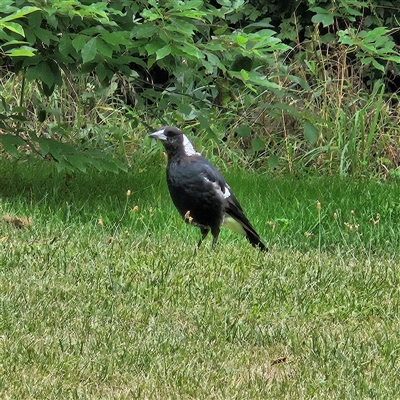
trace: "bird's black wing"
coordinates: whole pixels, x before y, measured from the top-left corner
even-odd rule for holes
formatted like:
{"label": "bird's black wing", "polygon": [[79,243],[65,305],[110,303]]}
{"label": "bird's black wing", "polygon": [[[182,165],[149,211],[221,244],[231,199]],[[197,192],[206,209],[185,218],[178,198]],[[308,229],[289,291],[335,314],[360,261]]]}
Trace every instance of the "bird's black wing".
{"label": "bird's black wing", "polygon": [[[216,167],[215,167],[208,161],[202,157],[201,157],[197,165],[199,169],[199,173],[205,181],[210,183],[212,187],[216,192],[217,196],[222,196],[223,200],[228,198],[233,195],[229,186],[222,175]],[[235,198],[236,203],[240,208],[240,205]]]}
{"label": "bird's black wing", "polygon": [[225,212],[237,222],[241,225],[245,232],[246,237],[251,244],[255,247],[258,247],[262,250],[267,251],[266,247],[262,242],[259,236],[244,213],[242,208],[231,189],[219,171],[210,163],[204,159],[201,168],[201,173],[207,181],[210,181],[216,191],[220,190],[219,195],[224,206]]}

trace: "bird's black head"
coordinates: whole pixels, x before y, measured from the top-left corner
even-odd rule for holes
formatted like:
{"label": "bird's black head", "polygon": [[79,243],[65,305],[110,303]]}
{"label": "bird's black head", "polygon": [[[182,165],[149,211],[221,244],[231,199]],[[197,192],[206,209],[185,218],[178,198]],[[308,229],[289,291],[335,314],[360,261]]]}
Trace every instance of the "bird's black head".
{"label": "bird's black head", "polygon": [[160,140],[164,143],[165,142],[167,142],[171,144],[176,144],[183,143],[183,132],[178,128],[170,126],[166,126],[161,128],[155,132],[149,135],[150,138],[154,138],[155,139]]}
{"label": "bird's black head", "polygon": [[163,144],[169,157],[172,157],[177,154],[182,153],[187,156],[198,155],[193,146],[184,133],[180,129],[176,127],[167,126],[161,128],[157,131],[149,135],[149,137],[162,141]]}

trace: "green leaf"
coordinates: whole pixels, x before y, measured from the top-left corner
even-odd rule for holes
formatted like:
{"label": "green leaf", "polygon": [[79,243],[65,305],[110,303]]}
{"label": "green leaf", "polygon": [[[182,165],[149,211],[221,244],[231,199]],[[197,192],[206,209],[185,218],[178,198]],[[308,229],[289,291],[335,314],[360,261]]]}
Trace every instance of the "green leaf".
{"label": "green leaf", "polygon": [[109,73],[109,70],[105,67],[104,63],[98,63],[96,67],[96,73],[100,81],[101,82],[105,82],[108,77]]}
{"label": "green leaf", "polygon": [[59,42],[58,49],[60,52],[63,57],[68,58],[70,54],[74,54],[75,49],[72,43],[72,41],[70,35],[66,34],[62,36]]}
{"label": "green leaf", "polygon": [[204,51],[205,56],[206,54],[207,59],[210,64],[219,68],[224,72],[226,71],[226,68],[219,58],[219,57],[212,53],[207,51]]}
{"label": "green leaf", "polygon": [[311,145],[315,145],[318,139],[318,131],[315,127],[311,122],[307,120],[304,125],[304,133],[305,137],[307,140]]}
{"label": "green leaf", "polygon": [[232,5],[231,0],[217,0],[217,3],[221,5],[221,6],[225,6],[230,8]]}
{"label": "green leaf", "polygon": [[369,31],[363,30],[359,32],[358,32],[357,36],[363,39],[367,40],[371,42],[375,42],[378,38],[383,36],[389,33],[388,29],[384,27],[378,27],[371,30],[367,30]]}
{"label": "green leaf", "polygon": [[193,22],[191,21],[189,22],[181,17],[184,16],[180,14],[179,18],[175,17],[171,17],[170,19],[170,23],[164,27],[166,30],[172,32],[175,36],[177,32],[178,33],[181,33],[184,37],[189,38],[193,35],[195,31],[198,31],[198,28],[194,21]]}
{"label": "green leaf", "polygon": [[112,58],[113,52],[112,48],[105,42],[101,39],[99,39],[101,38],[97,39],[97,48],[99,53],[104,56],[108,58]]}
{"label": "green leaf", "polygon": [[169,44],[161,48],[156,51],[156,60],[159,60],[164,58],[170,54],[171,54],[171,47]]}
{"label": "green leaf", "polygon": [[48,97],[52,95],[54,91],[55,87],[55,85],[54,84],[50,86],[49,86],[43,82],[42,83],[42,90],[44,94]]}
{"label": "green leaf", "polygon": [[165,43],[159,40],[155,39],[147,44],[145,47],[146,50],[148,55],[152,55],[156,53],[160,48],[164,46]]}
{"label": "green leaf", "polygon": [[189,43],[182,43],[181,45],[177,46],[175,45],[171,47],[178,53],[182,52],[188,56],[191,56],[192,60],[193,58],[196,60],[205,58],[204,57],[204,55],[196,46]]}
{"label": "green leaf", "polygon": [[89,63],[90,62],[94,60],[97,54],[97,38],[92,38],[84,45],[81,51],[82,58],[83,64]]}
{"label": "green leaf", "polygon": [[16,106],[17,107],[13,107],[13,112],[15,113],[22,114],[26,113],[27,109],[26,107]]}
{"label": "green leaf", "polygon": [[53,42],[58,43],[59,41],[58,37],[56,36],[50,31],[46,29],[39,28],[35,28],[33,31],[33,32],[36,36],[38,38],[45,44],[48,46],[49,46],[51,42]]}
{"label": "green leaf", "polygon": [[10,115],[10,119],[15,120],[13,121],[26,122],[27,120],[27,119],[24,115],[17,113],[15,114]]}
{"label": "green leaf", "polygon": [[205,117],[201,114],[199,114],[198,118],[201,128],[206,130],[210,129],[210,121]]}
{"label": "green leaf", "polygon": [[[43,82],[49,88],[53,86],[55,82],[55,75],[52,70],[53,65],[50,66],[48,62],[40,62],[36,65],[34,65],[27,68],[26,77],[29,80],[39,80]],[[56,66],[58,69],[57,65]],[[56,82],[59,83],[61,82]]]}
{"label": "green leaf", "polygon": [[76,154],[72,154],[65,156],[65,158],[74,168],[83,172],[86,172],[86,165],[84,164],[88,164],[88,160],[84,153],[80,154],[78,153]]}
{"label": "green leaf", "polygon": [[307,81],[297,76],[293,75],[288,75],[288,77],[291,81],[296,83],[300,85],[303,89],[307,91],[311,91],[311,89]]}
{"label": "green leaf", "polygon": [[271,25],[271,18],[264,18],[263,20],[253,23],[250,24],[244,27],[244,30],[247,31],[252,31],[254,27],[255,28],[273,28],[273,25]]}
{"label": "green leaf", "polygon": [[250,79],[250,77],[249,72],[243,69],[239,71],[240,75],[244,81],[246,81]]}
{"label": "green leaf", "polygon": [[138,39],[142,38],[146,38],[152,37],[157,33],[159,29],[156,24],[152,23],[145,23],[135,26],[132,30],[132,36]]}
{"label": "green leaf", "polygon": [[327,14],[317,14],[312,17],[312,22],[315,24],[322,23],[323,27],[327,27],[328,26],[333,25],[334,21],[334,16],[331,14],[325,13]]}
{"label": "green leaf", "polygon": [[8,46],[23,45],[27,45],[27,42],[23,40],[11,40],[9,41],[8,41],[2,44],[2,46]]}
{"label": "green leaf", "polygon": [[10,155],[14,157],[18,157],[19,156],[18,147],[21,146],[26,145],[26,143],[24,140],[17,136],[9,134],[0,134],[0,142],[3,146],[6,152],[10,154]]}
{"label": "green leaf", "polygon": [[265,145],[264,141],[258,138],[252,140],[252,147],[253,151],[257,152],[260,151],[264,150],[265,146]]}
{"label": "green leaf", "polygon": [[23,46],[17,49],[12,49],[6,52],[7,55],[11,57],[31,57],[35,56],[36,49],[27,46]]}
{"label": "green leaf", "polygon": [[345,29],[347,30],[342,30],[338,31],[339,41],[339,43],[351,46],[360,44],[359,43],[359,42],[355,36],[354,30],[352,29]]}
{"label": "green leaf", "polygon": [[68,164],[64,158],[59,158],[61,159],[58,159],[56,163],[55,163],[57,171],[57,172],[61,172],[65,170],[73,170],[73,169],[69,163]]}
{"label": "green leaf", "polygon": [[160,15],[157,13],[153,12],[153,10],[148,9],[144,9],[141,14],[141,15],[145,20],[150,21],[154,21],[160,18]]}
{"label": "green leaf", "polygon": [[36,7],[26,6],[16,11],[12,14],[8,16],[1,19],[0,21],[3,22],[10,21],[14,20],[19,19],[31,13],[36,11],[40,11],[40,8]]}
{"label": "green leaf", "polygon": [[323,27],[327,27],[328,26],[333,25],[334,21],[335,14],[330,12],[328,9],[326,9],[319,7],[312,7],[311,6],[310,11],[317,13],[312,17],[311,21],[315,24],[317,24],[322,23]]}
{"label": "green leaf", "polygon": [[227,31],[229,28],[230,27],[226,24],[222,24],[220,27],[214,30],[214,34],[217,35],[222,35],[227,32]]}
{"label": "green leaf", "polygon": [[383,72],[384,74],[385,70],[385,66],[380,63],[374,58],[372,58],[372,63],[375,68]]}
{"label": "green leaf", "polygon": [[186,0],[185,2],[181,2],[177,3],[176,8],[172,9],[180,12],[184,12],[187,10],[192,10],[198,12],[200,15],[205,13],[203,12],[195,9],[202,7],[204,2],[203,0]]}
{"label": "green leaf", "polygon": [[375,58],[371,57],[362,57],[361,60],[360,59],[362,65],[366,65],[367,64],[372,63],[373,66],[377,69],[383,72],[385,72],[385,68],[384,65],[380,64]]}
{"label": "green leaf", "polygon": [[87,37],[83,35],[76,35],[76,36],[72,41],[72,45],[77,52],[81,51],[87,42]]}
{"label": "green leaf", "polygon": [[20,24],[13,22],[3,22],[3,20],[0,20],[0,29],[6,29],[10,30],[10,31],[18,34],[23,37],[25,36],[24,30]]}
{"label": "green leaf", "polygon": [[247,124],[241,124],[236,128],[236,132],[239,136],[244,137],[249,137],[251,133],[251,127]]}
{"label": "green leaf", "polygon": [[186,116],[191,116],[192,118],[193,111],[192,107],[188,104],[184,103],[182,103],[178,105],[178,110],[183,116],[188,117]]}
{"label": "green leaf", "polygon": [[272,155],[268,157],[268,167],[272,170],[276,168],[279,164],[279,157],[275,155]]}
{"label": "green leaf", "polygon": [[105,30],[101,32],[100,37],[107,43],[115,50],[119,49],[121,45],[122,46],[130,47],[134,44],[133,43],[129,36],[129,32],[124,32],[120,31],[114,32],[109,32]]}
{"label": "green leaf", "polygon": [[249,39],[246,37],[239,35],[238,34],[235,38],[237,43],[242,46],[243,46],[247,43]]}
{"label": "green leaf", "polygon": [[218,138],[211,128],[210,125],[210,120],[203,115],[204,114],[199,114],[197,117],[198,120],[202,129],[203,129],[207,132],[209,137],[215,140],[218,140]]}
{"label": "green leaf", "polygon": [[259,86],[266,87],[273,89],[280,89],[280,86],[277,84],[268,80],[266,76],[261,74],[256,71],[252,70],[253,71],[246,71],[242,69],[240,72],[230,71],[230,75],[237,78],[241,79],[244,83],[249,84],[255,84]]}
{"label": "green leaf", "polygon": [[319,38],[320,42],[326,44],[328,44],[336,41],[336,35],[334,33],[330,33],[330,32],[323,35],[322,34]]}

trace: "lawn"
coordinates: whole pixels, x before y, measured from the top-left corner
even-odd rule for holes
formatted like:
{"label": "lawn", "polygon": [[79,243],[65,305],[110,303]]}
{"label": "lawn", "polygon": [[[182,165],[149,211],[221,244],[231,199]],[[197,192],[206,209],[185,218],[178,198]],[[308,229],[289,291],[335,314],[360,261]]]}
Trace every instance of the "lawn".
{"label": "lawn", "polygon": [[400,391],[400,316],[399,312],[400,288],[400,193],[398,183],[324,177],[278,177],[234,170],[225,174],[248,216],[271,250],[266,255],[251,247],[243,237],[223,230],[215,251],[211,251],[211,237],[195,252],[199,231],[181,221],[167,194],[164,165],[156,165],[116,175],[96,172],[58,174],[51,165],[2,162],[0,166],[0,399],[59,399],[63,398],[158,399],[355,399],[398,398]]}

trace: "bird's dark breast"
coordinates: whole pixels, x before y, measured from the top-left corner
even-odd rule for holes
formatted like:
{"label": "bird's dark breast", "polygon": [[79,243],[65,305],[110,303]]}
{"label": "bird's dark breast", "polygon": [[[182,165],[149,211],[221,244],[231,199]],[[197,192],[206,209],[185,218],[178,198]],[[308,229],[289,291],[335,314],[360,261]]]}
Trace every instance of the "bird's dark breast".
{"label": "bird's dark breast", "polygon": [[206,182],[204,178],[193,163],[187,162],[183,163],[171,163],[167,171],[167,182],[170,194],[174,204],[181,215],[186,221],[196,225],[207,227],[219,226],[222,222],[224,211],[220,199],[214,191],[210,189],[210,184]]}

